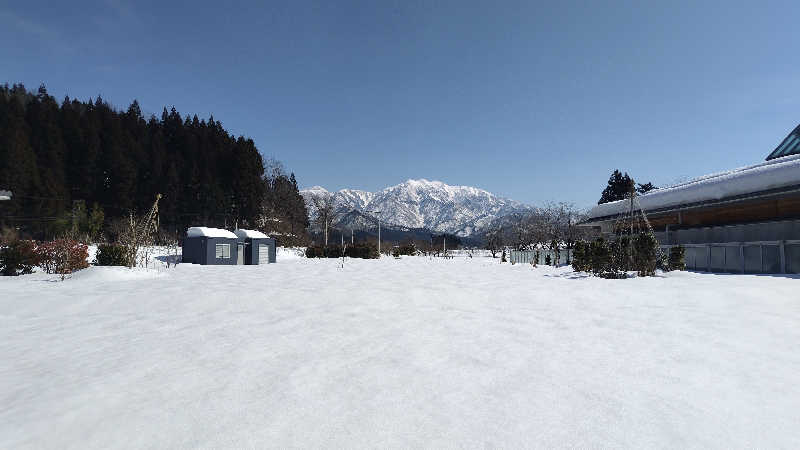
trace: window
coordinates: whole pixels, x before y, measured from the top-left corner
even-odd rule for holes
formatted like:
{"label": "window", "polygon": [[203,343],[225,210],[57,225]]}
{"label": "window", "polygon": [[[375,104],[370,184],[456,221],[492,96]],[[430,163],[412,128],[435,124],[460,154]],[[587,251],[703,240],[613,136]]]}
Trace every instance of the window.
{"label": "window", "polygon": [[230,244],[216,244],[215,247],[215,254],[217,259],[230,259]]}

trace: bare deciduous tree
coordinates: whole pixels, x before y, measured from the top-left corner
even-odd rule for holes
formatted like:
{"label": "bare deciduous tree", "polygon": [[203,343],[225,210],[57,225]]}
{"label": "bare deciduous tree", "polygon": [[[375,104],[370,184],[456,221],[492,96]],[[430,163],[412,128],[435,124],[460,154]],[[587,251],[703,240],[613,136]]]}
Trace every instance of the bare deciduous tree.
{"label": "bare deciduous tree", "polygon": [[326,192],[322,193],[316,194],[311,197],[311,202],[316,212],[316,222],[323,229],[324,235],[324,244],[327,248],[328,242],[328,231],[338,217],[333,194]]}
{"label": "bare deciduous tree", "polygon": [[573,204],[563,203],[550,203],[540,208],[524,213],[516,214],[506,218],[503,224],[498,224],[486,234],[487,249],[501,248],[504,244],[518,250],[532,250],[548,248],[557,254],[563,246],[568,249],[572,248],[575,241],[588,237],[589,230],[576,225],[585,217],[585,213],[576,209]]}
{"label": "bare deciduous tree", "polygon": [[486,233],[486,249],[490,251],[492,258],[496,258],[498,253],[501,251],[504,244],[503,234],[504,232],[502,225],[496,225]]}

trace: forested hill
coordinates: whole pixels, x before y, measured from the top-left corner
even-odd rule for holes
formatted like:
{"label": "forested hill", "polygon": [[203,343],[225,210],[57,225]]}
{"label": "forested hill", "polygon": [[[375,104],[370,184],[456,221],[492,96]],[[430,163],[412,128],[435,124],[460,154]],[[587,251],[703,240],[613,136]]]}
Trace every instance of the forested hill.
{"label": "forested hill", "polygon": [[230,135],[215,118],[182,117],[175,109],[164,109],[160,117],[144,118],[136,100],[126,111],[118,111],[100,98],[84,102],[67,98],[60,104],[41,86],[37,93],[28,92],[22,85],[0,86],[0,189],[12,189],[13,201],[0,202],[0,226],[12,226],[33,237],[48,237],[60,233],[77,204],[104,210],[106,228],[132,211],[143,213],[150,208],[158,193],[164,195],[159,205],[162,228],[179,231],[193,225],[228,227],[277,228],[289,234],[304,234],[308,221],[302,197],[298,193],[295,180],[276,169],[267,174],[262,156],[251,139]]}

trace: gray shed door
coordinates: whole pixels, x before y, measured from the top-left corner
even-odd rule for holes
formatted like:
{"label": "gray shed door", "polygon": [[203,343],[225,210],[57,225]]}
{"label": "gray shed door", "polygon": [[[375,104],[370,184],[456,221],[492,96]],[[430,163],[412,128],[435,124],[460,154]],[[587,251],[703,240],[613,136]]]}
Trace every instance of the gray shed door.
{"label": "gray shed door", "polygon": [[268,264],[269,262],[269,245],[259,244],[258,252],[259,258],[258,264]]}
{"label": "gray shed door", "polygon": [[244,245],[240,243],[240,244],[237,245],[237,265],[243,265],[244,263]]}

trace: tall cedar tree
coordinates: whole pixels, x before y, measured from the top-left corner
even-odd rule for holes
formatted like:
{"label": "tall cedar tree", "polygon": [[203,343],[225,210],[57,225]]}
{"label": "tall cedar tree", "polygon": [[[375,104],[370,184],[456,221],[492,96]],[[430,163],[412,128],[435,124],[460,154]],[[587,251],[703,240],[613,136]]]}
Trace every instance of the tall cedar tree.
{"label": "tall cedar tree", "polygon": [[[608,181],[606,188],[604,189],[598,202],[600,204],[621,200],[628,198],[631,188],[634,184],[633,179],[626,173],[622,173],[618,170],[614,170]],[[649,183],[636,185],[636,190],[639,194],[643,194],[653,189],[657,189],[652,183],[648,182]]]}
{"label": "tall cedar tree", "polygon": [[[267,182],[262,157],[252,139],[230,135],[215,118],[182,117],[174,108],[164,109],[160,117],[144,117],[138,102],[134,101],[126,111],[117,111],[100,98],[83,102],[67,98],[59,105],[42,85],[34,95],[19,84],[10,86],[0,84],[0,189],[11,189],[14,194],[13,199],[0,205],[0,226],[18,228],[24,236],[40,239],[54,237],[75,204],[100,205],[104,210],[106,223],[126,217],[131,211],[142,213],[148,210],[158,192],[164,196],[160,203],[160,221],[165,230],[181,232],[189,226],[234,227],[255,227],[264,222],[262,208],[266,199],[273,198],[271,207],[289,220],[288,230],[304,236],[308,225],[307,213],[293,176],[276,185]],[[268,192],[273,188],[288,192],[278,195]]]}

